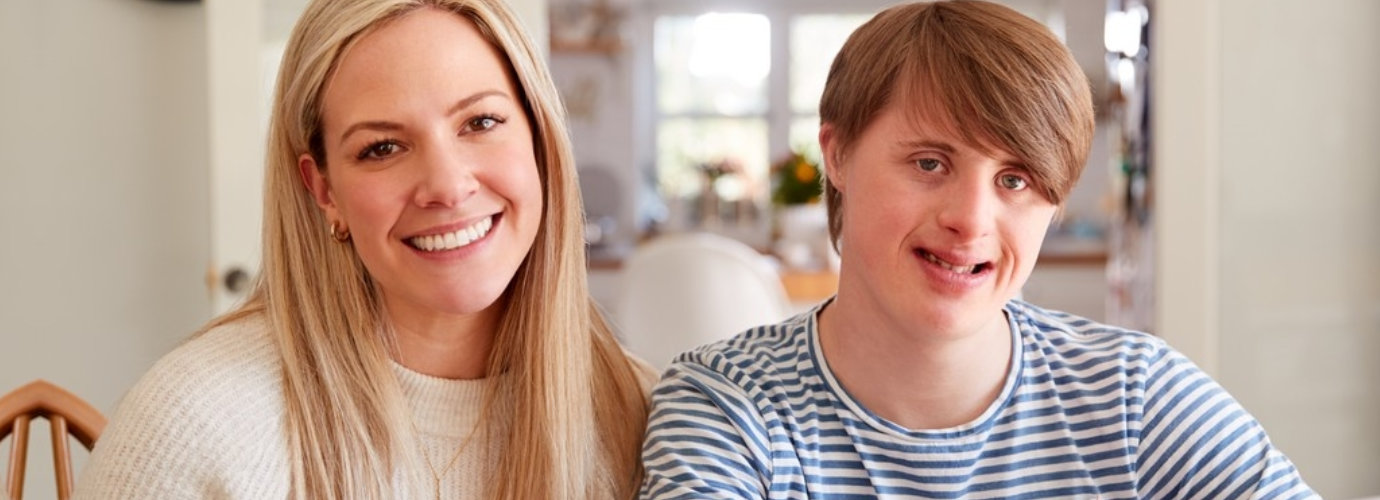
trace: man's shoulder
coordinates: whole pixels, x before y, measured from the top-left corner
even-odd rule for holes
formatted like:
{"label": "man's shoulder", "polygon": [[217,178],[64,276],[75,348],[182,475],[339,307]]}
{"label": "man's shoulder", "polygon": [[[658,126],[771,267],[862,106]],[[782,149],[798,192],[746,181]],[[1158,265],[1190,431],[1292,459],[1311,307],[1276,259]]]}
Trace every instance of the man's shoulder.
{"label": "man's shoulder", "polygon": [[759,386],[797,377],[803,366],[808,364],[811,353],[811,332],[813,328],[814,312],[810,311],[787,319],[778,323],[753,327],[724,340],[704,345],[675,357],[667,373],[693,379],[711,378],[728,382],[743,388]]}
{"label": "man's shoulder", "polygon": [[1080,351],[1118,351],[1125,350],[1158,352],[1166,348],[1165,342],[1160,338],[1144,332],[1106,324],[1070,313],[1044,308],[1018,300],[1014,300],[1007,304],[1007,310],[1012,316],[1012,321],[1029,342],[1031,337],[1057,347]]}

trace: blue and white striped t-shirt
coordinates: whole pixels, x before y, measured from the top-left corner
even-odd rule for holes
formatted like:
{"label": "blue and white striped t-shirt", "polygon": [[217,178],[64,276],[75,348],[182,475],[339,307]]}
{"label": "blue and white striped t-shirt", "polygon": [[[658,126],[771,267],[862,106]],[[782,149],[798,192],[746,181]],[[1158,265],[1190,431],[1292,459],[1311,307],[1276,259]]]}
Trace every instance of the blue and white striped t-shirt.
{"label": "blue and white striped t-shirt", "polygon": [[1300,478],[1293,464],[1271,445],[1259,423],[1206,374],[1159,339],[1012,300],[1005,308],[1013,336],[1013,358],[1006,383],[998,399],[978,419],[957,428],[909,431],[874,414],[853,400],[839,385],[821,355],[816,324],[818,308],[780,324],[756,328],[730,339],[679,355],[656,388],[643,457],[646,470],[642,498],[784,499],[905,497],[924,498],[1280,498],[1318,498]]}

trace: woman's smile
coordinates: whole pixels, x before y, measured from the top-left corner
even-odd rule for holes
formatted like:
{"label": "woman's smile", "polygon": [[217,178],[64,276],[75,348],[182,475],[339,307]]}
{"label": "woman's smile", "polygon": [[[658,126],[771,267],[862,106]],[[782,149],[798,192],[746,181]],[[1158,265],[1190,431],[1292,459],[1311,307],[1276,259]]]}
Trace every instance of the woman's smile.
{"label": "woman's smile", "polygon": [[444,252],[464,248],[486,237],[503,215],[499,213],[481,219],[473,223],[454,230],[445,230],[433,234],[410,237],[404,240],[409,246],[421,251],[431,253]]}

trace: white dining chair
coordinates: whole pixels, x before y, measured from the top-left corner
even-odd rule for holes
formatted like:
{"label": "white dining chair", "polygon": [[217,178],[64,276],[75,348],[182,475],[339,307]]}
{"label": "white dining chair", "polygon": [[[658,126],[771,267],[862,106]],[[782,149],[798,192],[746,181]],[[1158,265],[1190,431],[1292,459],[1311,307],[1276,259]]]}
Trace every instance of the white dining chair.
{"label": "white dining chair", "polygon": [[791,310],[779,273],[772,261],[745,244],[722,236],[706,233],[685,233],[659,237],[636,248],[625,264],[621,289],[617,296],[616,321],[621,339],[630,351],[658,368],[663,368],[678,354],[701,345],[729,337],[751,327],[778,322],[786,318]]}

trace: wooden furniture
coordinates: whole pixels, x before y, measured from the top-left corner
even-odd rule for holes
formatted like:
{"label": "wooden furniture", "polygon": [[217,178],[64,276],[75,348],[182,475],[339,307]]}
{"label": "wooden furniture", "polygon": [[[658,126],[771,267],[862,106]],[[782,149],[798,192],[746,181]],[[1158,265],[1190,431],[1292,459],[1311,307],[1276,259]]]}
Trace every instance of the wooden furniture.
{"label": "wooden furniture", "polygon": [[834,295],[837,291],[839,277],[834,271],[826,269],[813,271],[797,270],[784,270],[781,274],[781,281],[792,304],[807,304],[811,306]]}
{"label": "wooden furniture", "polygon": [[0,441],[13,435],[5,488],[8,498],[16,500],[22,498],[30,423],[35,418],[47,419],[50,425],[58,498],[64,500],[71,498],[73,478],[68,436],[74,437],[90,451],[107,423],[105,417],[91,405],[67,391],[44,380],[36,380],[0,398]]}

